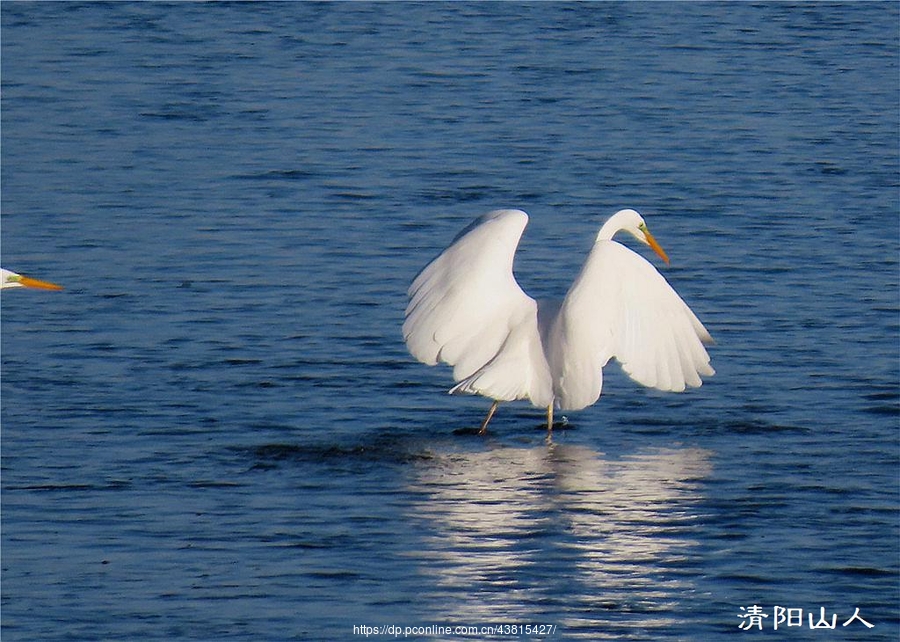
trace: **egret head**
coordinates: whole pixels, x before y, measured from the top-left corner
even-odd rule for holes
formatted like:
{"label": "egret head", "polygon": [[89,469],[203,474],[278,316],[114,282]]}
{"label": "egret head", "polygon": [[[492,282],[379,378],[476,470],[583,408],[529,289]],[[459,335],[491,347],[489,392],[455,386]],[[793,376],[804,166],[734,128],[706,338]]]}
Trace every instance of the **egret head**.
{"label": "egret head", "polygon": [[0,289],[19,287],[24,287],[51,290],[62,290],[63,288],[55,284],[24,276],[8,270],[0,268]]}
{"label": "egret head", "polygon": [[613,215],[601,229],[601,236],[609,225],[609,232],[611,232],[607,238],[611,239],[614,234],[619,231],[625,231],[629,233],[642,243],[649,246],[668,266],[669,260],[665,252],[649,231],[643,217],[636,211],[632,209],[624,209]]}

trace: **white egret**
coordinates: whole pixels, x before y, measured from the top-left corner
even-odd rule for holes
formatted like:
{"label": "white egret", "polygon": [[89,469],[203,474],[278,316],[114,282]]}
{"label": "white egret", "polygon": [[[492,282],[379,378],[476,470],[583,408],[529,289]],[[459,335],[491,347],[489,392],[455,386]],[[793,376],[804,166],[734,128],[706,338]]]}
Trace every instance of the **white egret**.
{"label": "white egret", "polygon": [[602,368],[614,357],[633,380],[658,390],[679,392],[702,384],[701,377],[715,374],[704,346],[713,340],[700,321],[663,277],[646,259],[612,239],[620,231],[627,232],[654,250],[668,265],[669,259],[649,231],[639,212],[625,208],[609,218],[600,230],[584,265],[562,301],[535,301],[523,291],[513,276],[514,254],[529,217],[521,210],[496,210],[477,219],[456,237],[452,244],[422,270],[409,288],[403,333],[409,352],[428,366],[443,362],[453,367],[454,386],[449,393],[478,394],[495,400],[479,430],[483,434],[500,401],[529,400],[534,406],[547,408],[547,429],[552,432],[554,407],[564,411],[580,410],[598,401],[602,386]]}
{"label": "white egret", "polygon": [[24,287],[51,290],[62,290],[62,286],[21,275],[6,269],[0,268],[0,289],[19,287]]}

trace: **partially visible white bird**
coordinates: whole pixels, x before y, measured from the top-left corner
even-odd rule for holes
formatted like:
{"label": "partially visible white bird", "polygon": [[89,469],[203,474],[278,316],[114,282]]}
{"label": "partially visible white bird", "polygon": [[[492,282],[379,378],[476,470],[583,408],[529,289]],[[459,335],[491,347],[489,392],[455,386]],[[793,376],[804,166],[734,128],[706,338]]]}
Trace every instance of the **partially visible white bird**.
{"label": "partially visible white bird", "polygon": [[453,367],[454,387],[448,392],[478,394],[495,400],[479,430],[483,434],[500,401],[529,399],[534,406],[547,408],[547,429],[552,432],[554,408],[572,412],[596,403],[602,389],[602,368],[614,357],[630,377],[643,385],[665,391],[682,392],[686,386],[701,386],[701,377],[715,374],[704,345],[714,342],[702,323],[650,262],[612,239],[620,231],[627,232],[654,250],[668,265],[669,259],[649,231],[641,215],[631,208],[616,212],[601,228],[583,267],[562,301],[535,301],[522,290],[512,273],[514,254],[529,217],[521,210],[495,210],[474,221],[455,238],[451,245],[421,271],[409,287],[403,334],[408,349],[417,360],[432,366],[440,361]]}
{"label": "partially visible white bird", "polygon": [[21,275],[6,269],[0,268],[0,289],[20,287],[25,287],[50,290],[62,290],[62,286]]}

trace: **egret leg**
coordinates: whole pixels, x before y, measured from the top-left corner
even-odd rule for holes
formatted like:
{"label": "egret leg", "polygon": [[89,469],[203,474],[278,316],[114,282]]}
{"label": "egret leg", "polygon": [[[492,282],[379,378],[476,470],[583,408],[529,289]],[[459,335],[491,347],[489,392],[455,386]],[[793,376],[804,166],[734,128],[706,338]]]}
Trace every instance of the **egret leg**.
{"label": "egret leg", "polygon": [[553,421],[554,413],[553,405],[552,403],[548,406],[547,413],[547,425],[548,433],[552,432],[553,425]]}
{"label": "egret leg", "polygon": [[485,418],[482,423],[478,434],[483,435],[486,431],[487,426],[494,414],[500,402],[499,400],[495,400],[489,410]]}

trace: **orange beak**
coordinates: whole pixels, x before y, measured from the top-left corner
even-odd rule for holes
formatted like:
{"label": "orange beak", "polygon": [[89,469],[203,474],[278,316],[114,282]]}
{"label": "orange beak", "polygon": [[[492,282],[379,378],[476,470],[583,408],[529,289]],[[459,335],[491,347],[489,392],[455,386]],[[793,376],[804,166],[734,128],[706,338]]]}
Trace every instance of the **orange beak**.
{"label": "orange beak", "polygon": [[27,287],[48,290],[62,290],[62,286],[25,276],[19,276],[18,281],[22,286]]}
{"label": "orange beak", "polygon": [[643,225],[642,230],[651,249],[668,265],[670,262],[668,257],[665,252],[646,227]]}

